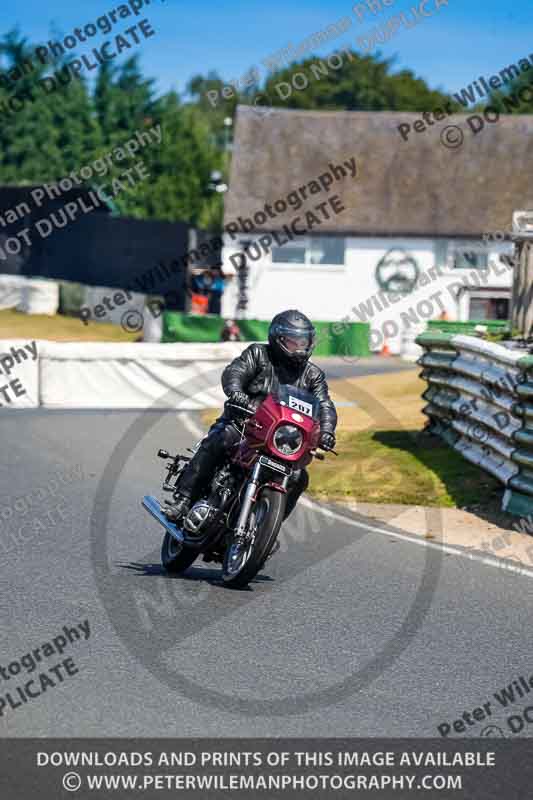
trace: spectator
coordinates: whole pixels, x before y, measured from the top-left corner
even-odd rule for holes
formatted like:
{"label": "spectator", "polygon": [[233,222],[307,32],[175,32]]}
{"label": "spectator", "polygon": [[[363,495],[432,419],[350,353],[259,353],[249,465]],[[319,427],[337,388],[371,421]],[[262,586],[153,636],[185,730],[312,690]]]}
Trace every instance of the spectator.
{"label": "spectator", "polygon": [[208,313],[219,315],[221,314],[221,301],[225,286],[225,282],[220,269],[213,269],[209,271],[210,282],[209,293],[209,304]]}
{"label": "spectator", "polygon": [[220,315],[221,311],[221,300],[225,285],[223,276],[219,269],[207,269],[199,274],[193,275],[191,282],[191,290],[193,296],[202,296],[207,298],[207,313]]}
{"label": "spectator", "polygon": [[229,318],[224,324],[221,334],[221,341],[242,341],[242,336],[239,327],[235,321]]}

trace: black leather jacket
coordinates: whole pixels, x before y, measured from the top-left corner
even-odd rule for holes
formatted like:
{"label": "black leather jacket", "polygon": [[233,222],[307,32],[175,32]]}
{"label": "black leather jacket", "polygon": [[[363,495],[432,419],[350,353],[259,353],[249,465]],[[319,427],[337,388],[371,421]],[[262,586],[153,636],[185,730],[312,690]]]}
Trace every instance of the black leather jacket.
{"label": "black leather jacket", "polygon": [[316,365],[310,362],[300,365],[289,365],[274,361],[270,345],[255,343],[248,347],[226,367],[222,375],[222,389],[228,397],[232,392],[244,392],[260,402],[269,394],[276,391],[279,384],[290,384],[309,391],[320,401],[320,412],[321,432],[334,432],[337,424],[337,415],[335,407],[329,396],[329,391],[324,372]]}

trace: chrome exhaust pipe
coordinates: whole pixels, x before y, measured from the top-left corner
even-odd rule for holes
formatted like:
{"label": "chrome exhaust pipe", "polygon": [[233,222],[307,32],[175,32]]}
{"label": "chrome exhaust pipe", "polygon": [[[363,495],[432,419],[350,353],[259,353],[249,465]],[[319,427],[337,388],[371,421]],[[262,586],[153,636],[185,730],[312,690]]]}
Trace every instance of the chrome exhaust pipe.
{"label": "chrome exhaust pipe", "polygon": [[179,544],[183,546],[185,541],[185,538],[181,530],[177,528],[175,524],[168,520],[162,511],[159,501],[154,496],[144,496],[142,500],[142,505],[148,513],[160,523],[165,529]]}

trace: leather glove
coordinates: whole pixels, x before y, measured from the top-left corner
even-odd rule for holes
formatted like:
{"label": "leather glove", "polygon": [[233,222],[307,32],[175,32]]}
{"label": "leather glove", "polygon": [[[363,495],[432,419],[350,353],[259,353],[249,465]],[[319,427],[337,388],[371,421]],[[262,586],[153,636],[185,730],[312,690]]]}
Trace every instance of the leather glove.
{"label": "leather glove", "polygon": [[[243,392],[232,392],[229,397],[227,403],[243,407],[243,408],[252,410],[253,407],[249,398],[247,394]],[[240,410],[234,408],[230,405],[227,410],[231,417],[241,417],[243,413],[238,411]]]}
{"label": "leather glove", "polygon": [[319,440],[319,447],[325,450],[330,450],[334,449],[336,442],[336,438],[334,434],[330,432],[321,432]]}

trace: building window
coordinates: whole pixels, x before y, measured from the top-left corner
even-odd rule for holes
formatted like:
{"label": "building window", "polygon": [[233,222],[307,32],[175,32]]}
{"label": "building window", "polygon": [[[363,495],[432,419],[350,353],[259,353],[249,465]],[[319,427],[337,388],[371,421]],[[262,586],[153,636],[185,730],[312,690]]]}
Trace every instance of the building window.
{"label": "building window", "polygon": [[339,265],[344,265],[345,259],[345,239],[336,237],[311,237],[309,249],[309,263],[314,264]]}
{"label": "building window", "polygon": [[448,244],[446,240],[440,239],[435,240],[435,265],[439,268],[443,268],[447,267],[448,251]]}
{"label": "building window", "polygon": [[486,245],[478,240],[435,240],[435,260],[436,266],[440,268],[457,269],[465,269],[469,270],[476,269],[483,270],[488,268],[489,249]]}
{"label": "building window", "polygon": [[488,269],[488,261],[489,251],[486,245],[478,240],[441,240],[436,243],[435,253],[437,266],[445,266],[450,269],[464,269],[468,270],[477,269],[481,270]]}
{"label": "building window", "polygon": [[306,264],[306,248],[305,244],[301,242],[289,242],[279,247],[275,245],[272,249],[271,254],[273,263],[281,263]]}
{"label": "building window", "polygon": [[310,237],[298,238],[280,246],[273,246],[272,251],[272,263],[281,263],[331,266],[345,265],[345,239],[341,237]]}
{"label": "building window", "polygon": [[508,320],[510,311],[509,307],[510,303],[509,298],[497,297],[471,297],[469,307],[469,320],[473,321],[494,320]]}

